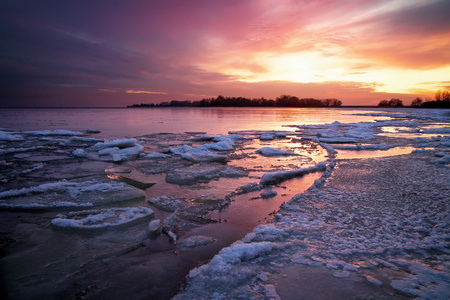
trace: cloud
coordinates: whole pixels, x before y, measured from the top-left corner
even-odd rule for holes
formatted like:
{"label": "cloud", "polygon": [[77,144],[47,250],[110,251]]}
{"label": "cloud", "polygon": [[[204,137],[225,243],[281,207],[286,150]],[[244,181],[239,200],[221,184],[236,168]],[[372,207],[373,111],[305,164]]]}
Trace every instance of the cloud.
{"label": "cloud", "polygon": [[164,92],[156,92],[152,91],[138,90],[126,90],[125,93],[132,94],[152,94],[161,95],[165,95],[168,93]]}

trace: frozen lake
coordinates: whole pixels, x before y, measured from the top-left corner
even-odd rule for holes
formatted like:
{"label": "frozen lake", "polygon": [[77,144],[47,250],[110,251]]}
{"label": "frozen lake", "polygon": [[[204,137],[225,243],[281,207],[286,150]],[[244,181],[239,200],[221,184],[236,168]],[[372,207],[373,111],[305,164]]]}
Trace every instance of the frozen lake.
{"label": "frozen lake", "polygon": [[[227,295],[276,299],[279,294],[288,299],[296,293],[291,283],[278,272],[285,272],[296,279],[301,272],[311,272],[326,282],[351,278],[366,278],[377,284],[381,282],[374,270],[366,274],[348,255],[352,247],[383,248],[399,235],[396,231],[372,232],[382,224],[388,228],[401,222],[392,216],[378,224],[370,223],[392,207],[377,206],[377,211],[367,210],[382,185],[361,194],[355,182],[373,168],[366,159],[399,157],[399,165],[415,165],[413,158],[427,162],[416,165],[420,173],[433,168],[434,183],[436,191],[419,218],[411,217],[410,212],[402,208],[411,228],[418,228],[427,241],[416,240],[414,235],[403,235],[398,251],[418,251],[431,262],[421,268],[437,278],[415,295],[401,272],[396,272],[392,287],[375,291],[388,295],[405,296],[438,295],[445,286],[448,271],[434,260],[449,261],[442,253],[445,246],[440,237],[450,233],[445,221],[445,192],[439,184],[446,185],[450,151],[449,114],[444,110],[312,109],[209,108],[147,108],[99,109],[0,109],[0,252],[2,296],[13,299],[57,298],[72,299],[124,298],[143,299],[169,299],[177,294],[189,275],[185,292],[177,297],[184,299],[199,298],[201,290],[206,296],[226,299]],[[357,258],[381,267],[388,267],[388,261],[374,253],[357,250]],[[354,221],[368,226],[362,240],[347,222]],[[420,195],[419,188],[412,188],[401,197]],[[379,165],[378,172],[389,169],[390,161]],[[317,234],[335,241],[331,248]],[[355,214],[358,205],[364,204],[364,214]],[[316,293],[311,287],[298,285],[312,295]],[[439,243],[439,249],[424,249],[434,242]],[[333,178],[336,166],[340,167],[341,177]],[[239,274],[245,277],[239,283],[232,280]],[[437,215],[439,219],[423,225],[421,219],[433,220]],[[309,268],[329,265],[330,270]],[[257,274],[253,273],[258,263],[262,264]],[[396,256],[390,256],[398,264],[402,263]],[[345,201],[345,207],[332,204]],[[290,261],[301,266],[290,268]],[[263,261],[266,255],[274,264]],[[406,275],[409,263],[403,262]],[[331,189],[327,186],[330,181],[336,185]],[[363,185],[368,190],[372,183]],[[347,280],[345,286],[354,285]],[[341,300],[350,296],[344,293]]]}

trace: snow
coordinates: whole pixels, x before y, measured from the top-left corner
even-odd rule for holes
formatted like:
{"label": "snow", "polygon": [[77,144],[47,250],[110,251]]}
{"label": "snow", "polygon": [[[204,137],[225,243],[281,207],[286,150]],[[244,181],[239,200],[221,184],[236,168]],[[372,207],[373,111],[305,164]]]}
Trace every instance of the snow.
{"label": "snow", "polygon": [[270,157],[273,156],[284,156],[299,155],[297,154],[292,152],[274,148],[270,147],[265,147],[258,149],[256,152],[264,156]]}
{"label": "snow", "polygon": [[133,207],[131,208],[117,208],[71,212],[65,215],[61,215],[51,221],[51,224],[57,227],[63,228],[82,229],[100,229],[113,228],[125,225],[129,225],[140,220],[153,217],[154,213],[150,208],[142,207]]}

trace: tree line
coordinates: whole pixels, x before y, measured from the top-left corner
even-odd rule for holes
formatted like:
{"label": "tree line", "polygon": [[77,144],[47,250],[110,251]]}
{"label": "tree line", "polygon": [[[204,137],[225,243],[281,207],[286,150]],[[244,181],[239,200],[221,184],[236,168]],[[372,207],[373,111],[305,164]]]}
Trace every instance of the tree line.
{"label": "tree line", "polygon": [[169,102],[162,102],[158,104],[134,104],[127,107],[338,107],[342,105],[341,101],[335,98],[322,99],[306,98],[299,98],[295,96],[287,95],[282,95],[274,100],[272,99],[259,98],[231,97],[225,97],[221,95],[215,98],[205,98],[199,101],[191,101],[187,100],[181,101],[177,100],[173,100]]}
{"label": "tree line", "polygon": [[[445,90],[443,91],[440,90],[435,93],[435,100],[427,99],[423,99],[419,97],[415,98],[411,103],[411,107],[418,108],[450,108],[450,92]],[[395,98],[388,100],[383,100],[379,102],[378,107],[404,107],[402,100]]]}

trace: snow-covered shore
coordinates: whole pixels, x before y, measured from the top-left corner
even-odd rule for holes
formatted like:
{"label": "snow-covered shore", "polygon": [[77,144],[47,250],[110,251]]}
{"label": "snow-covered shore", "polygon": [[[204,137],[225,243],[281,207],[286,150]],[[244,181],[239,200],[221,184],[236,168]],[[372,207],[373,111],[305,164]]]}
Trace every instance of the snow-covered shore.
{"label": "snow-covered shore", "polygon": [[[307,192],[298,195],[282,206],[271,223],[259,226],[242,240],[221,251],[210,263],[191,271],[187,289],[174,299],[303,299],[295,281],[303,277],[316,283],[316,288],[326,290],[336,276],[344,286],[346,281],[353,283],[353,294],[344,289],[333,289],[333,299],[347,299],[357,295],[367,298],[371,297],[387,299],[407,294],[425,299],[448,299],[450,288],[449,224],[450,216],[449,167],[431,163],[430,155],[426,153],[371,159],[342,161],[322,188],[312,187]],[[285,272],[293,266],[297,266],[296,276],[291,279]],[[326,269],[325,274],[316,270]]]}

